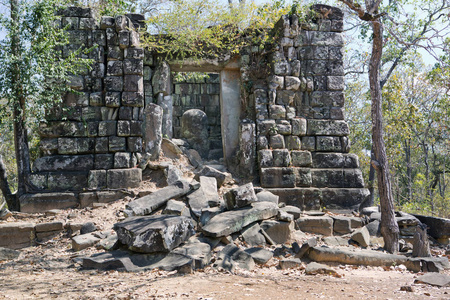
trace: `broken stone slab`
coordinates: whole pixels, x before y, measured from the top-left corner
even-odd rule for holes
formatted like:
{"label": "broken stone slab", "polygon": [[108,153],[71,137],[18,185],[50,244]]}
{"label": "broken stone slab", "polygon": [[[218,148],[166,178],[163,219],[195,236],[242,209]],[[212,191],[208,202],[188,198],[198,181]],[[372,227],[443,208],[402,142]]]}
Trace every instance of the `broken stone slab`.
{"label": "broken stone slab", "polygon": [[190,215],[189,210],[184,202],[176,200],[169,200],[166,205],[165,209],[163,210],[163,214],[170,215],[174,215],[190,217]]}
{"label": "broken stone slab", "polygon": [[151,213],[158,208],[165,204],[168,200],[172,199],[176,199],[188,193],[192,190],[192,186],[186,181],[178,181],[174,183],[174,184],[161,189],[151,194],[130,202],[126,206],[124,213],[127,216],[140,216],[147,215]]}
{"label": "broken stone slab", "polygon": [[223,185],[227,183],[232,181],[232,177],[230,173],[222,172],[212,167],[208,166],[203,166],[200,170],[200,171],[196,173],[195,178],[198,181],[200,176],[212,177],[216,178],[217,182],[217,187],[219,188]]}
{"label": "broken stone slab", "polygon": [[177,159],[181,157],[181,155],[183,152],[176,144],[176,143],[169,139],[163,138],[161,147],[165,157],[167,157],[173,159]]}
{"label": "broken stone slab", "polygon": [[253,184],[249,183],[230,190],[224,194],[224,198],[228,210],[232,210],[232,209],[246,206],[250,204],[258,201],[258,200],[254,191]]}
{"label": "broken stone slab", "polygon": [[271,220],[266,220],[262,222],[261,223],[261,227],[273,241],[277,244],[283,244],[289,241],[290,241],[291,233],[295,230],[294,226],[295,227],[293,222],[287,222]]}
{"label": "broken stone slab", "polygon": [[97,243],[102,239],[97,236],[96,236],[92,233],[85,233],[87,234],[83,234],[76,236],[75,235],[72,239],[72,249],[75,251],[80,251],[87,248],[91,247],[97,244]]}
{"label": "broken stone slab", "polygon": [[333,219],[327,216],[304,216],[296,220],[296,223],[299,229],[305,232],[325,235],[326,236],[331,236],[333,233]]}
{"label": "broken stone slab", "polygon": [[213,208],[208,208],[202,209],[200,218],[200,222],[203,226],[208,223],[210,219],[211,219],[215,216],[223,212],[223,209],[219,207],[211,207]]}
{"label": "broken stone slab", "polygon": [[211,247],[208,243],[204,243],[197,240],[193,241],[189,240],[189,242],[184,245],[173,250],[172,253],[182,255],[192,259],[192,265],[194,269],[202,269],[210,264],[211,258]]}
{"label": "broken stone slab", "polygon": [[265,241],[266,241],[265,237],[261,233],[261,228],[259,224],[257,223],[253,223],[242,229],[241,232],[242,237],[246,243],[250,246],[261,246],[265,245]]}
{"label": "broken stone slab", "polygon": [[212,177],[200,176],[199,178],[200,184],[200,188],[195,191],[187,196],[187,197],[191,211],[198,217],[202,214],[202,210],[211,207],[216,207],[220,205],[220,199],[217,190],[217,182],[216,178]]}
{"label": "broken stone slab", "polygon": [[371,207],[367,207],[363,208],[360,212],[360,215],[364,215],[369,216],[373,213],[377,213],[379,212],[379,208],[375,206]]}
{"label": "broken stone slab", "polygon": [[333,226],[333,230],[335,233],[342,234],[346,234],[352,232],[351,223],[351,221],[349,217],[341,216],[332,216],[332,218],[334,221]]}
{"label": "broken stone slab", "polygon": [[284,211],[289,214],[293,215],[294,219],[298,219],[300,217],[301,213],[301,209],[295,206],[287,205],[284,207],[280,208],[280,211]]}
{"label": "broken stone slab", "polygon": [[414,283],[426,284],[441,287],[446,287],[450,286],[450,276],[446,274],[432,273],[428,273],[423,275],[419,276],[415,279]]}
{"label": "broken stone slab", "polygon": [[277,216],[277,220],[286,222],[290,222],[294,221],[294,216],[290,214],[285,211],[280,209],[278,212]]}
{"label": "broken stone slab", "polygon": [[110,270],[115,270],[133,272],[143,271],[155,269],[157,268],[162,270],[169,271],[177,270],[181,273],[192,273],[192,259],[183,255],[172,253],[167,254],[163,253],[153,254],[138,254],[120,250],[113,251],[95,254],[90,257],[83,258],[82,262],[83,268],[87,269]]}
{"label": "broken stone slab", "polygon": [[93,222],[87,222],[83,224],[80,229],[80,233],[81,235],[93,232],[99,230]]}
{"label": "broken stone slab", "polygon": [[268,202],[272,202],[278,205],[279,201],[279,196],[276,195],[268,191],[264,190],[256,194],[257,200],[257,201],[261,202],[265,201]]}
{"label": "broken stone slab", "polygon": [[116,233],[114,232],[110,232],[108,235],[108,236],[101,240],[96,244],[96,248],[99,249],[101,249],[109,251],[117,248],[118,246],[118,237]]}
{"label": "broken stone slab", "polygon": [[214,263],[213,267],[218,268],[222,268],[231,272],[235,272],[236,268],[240,268],[245,269],[250,271],[254,269],[255,263],[251,255],[244,251],[239,249],[235,244],[229,244],[223,248],[218,255],[218,260]]}
{"label": "broken stone slab", "polygon": [[19,257],[21,252],[16,250],[0,247],[0,261],[11,260],[15,259]]}
{"label": "broken stone slab", "polygon": [[253,259],[255,262],[255,263],[263,265],[267,263],[273,256],[273,252],[266,249],[257,247],[252,247],[254,248],[249,248],[244,251],[249,254]]}
{"label": "broken stone slab", "polygon": [[115,224],[113,228],[117,233],[119,241],[123,244],[127,245],[130,250],[143,253],[162,252],[168,252],[175,248],[195,234],[193,220],[183,216],[161,215],[152,216],[130,217],[123,221]]}
{"label": "broken stone slab", "polygon": [[368,230],[366,227],[362,227],[362,228],[357,230],[351,235],[351,239],[356,242],[361,246],[364,247],[368,247],[370,243],[370,235]]}
{"label": "broken stone slab", "polygon": [[314,262],[312,262],[307,265],[306,264],[305,274],[308,275],[315,275],[322,274],[336,276],[340,276],[334,269],[326,265]]}
{"label": "broken stone slab", "polygon": [[279,261],[279,265],[280,269],[284,270],[289,269],[298,269],[296,268],[304,269],[305,267],[304,263],[298,258],[286,258]]}
{"label": "broken stone slab", "polygon": [[322,238],[323,242],[328,245],[331,246],[348,246],[349,244],[349,240],[345,238],[338,236],[329,236],[331,237],[326,237]]}
{"label": "broken stone slab", "polygon": [[309,239],[305,242],[302,245],[296,254],[295,257],[300,259],[301,258],[307,254],[309,250],[317,245],[317,240],[315,237]]}
{"label": "broken stone slab", "polygon": [[166,178],[167,184],[167,185],[171,185],[175,184],[175,182],[183,180],[183,174],[176,166],[172,165],[168,165],[164,170],[164,174]]}
{"label": "broken stone slab", "polygon": [[398,265],[402,264],[406,266],[409,271],[418,272],[424,271],[429,272],[438,272],[444,269],[450,268],[450,263],[446,257],[424,258],[409,258],[402,255],[390,254],[372,250],[358,249],[352,249],[332,248],[321,246],[323,247],[312,247],[308,252],[308,258],[317,262],[334,262],[344,264],[358,265],[375,266],[386,266],[390,267],[394,264]]}
{"label": "broken stone slab", "polygon": [[64,209],[76,207],[79,205],[78,199],[75,193],[67,192],[55,192],[53,193],[48,193],[26,194],[22,195],[19,199],[20,203],[21,212],[30,213],[44,212],[49,210],[56,209]]}
{"label": "broken stone slab", "polygon": [[434,238],[438,240],[442,240],[450,238],[450,219],[434,217],[430,216],[416,215],[414,215],[415,217],[428,226],[428,234]]}
{"label": "broken stone slab", "polygon": [[377,220],[375,220],[364,226],[368,231],[370,236],[381,236],[380,226],[380,222]]}
{"label": "broken stone slab", "polygon": [[64,229],[64,225],[63,222],[59,221],[54,221],[56,222],[52,222],[36,224],[36,226],[35,228],[36,232],[40,232],[57,231],[61,231]]}
{"label": "broken stone slab", "polygon": [[224,212],[213,217],[209,221],[202,229],[205,235],[215,237],[226,236],[239,231],[246,226],[254,222],[270,218],[278,214],[278,207],[276,204],[268,202],[256,202],[251,204],[251,206],[231,211]]}

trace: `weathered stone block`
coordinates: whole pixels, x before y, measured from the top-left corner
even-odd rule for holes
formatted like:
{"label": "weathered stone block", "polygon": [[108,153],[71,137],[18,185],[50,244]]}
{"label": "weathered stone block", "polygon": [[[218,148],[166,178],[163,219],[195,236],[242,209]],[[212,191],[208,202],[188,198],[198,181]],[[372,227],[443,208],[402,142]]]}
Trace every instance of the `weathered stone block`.
{"label": "weathered stone block", "polygon": [[94,153],[95,147],[95,139],[93,138],[78,138],[76,148],[77,146],[77,151],[79,154],[83,154]]}
{"label": "weathered stone block", "polygon": [[290,154],[288,149],[277,149],[273,150],[273,163],[274,167],[289,167],[291,162]]}
{"label": "weathered stone block", "polygon": [[296,180],[295,183],[297,187],[309,187],[312,185],[312,181],[311,170],[308,168],[293,168],[294,170]]}
{"label": "weathered stone block", "polygon": [[130,134],[130,121],[119,120],[117,123],[117,135],[120,136],[129,136]]}
{"label": "weathered stone block", "polygon": [[93,189],[101,189],[106,187],[106,170],[92,170],[89,172],[88,183],[88,188]]}
{"label": "weathered stone block", "polygon": [[321,234],[327,236],[333,235],[333,219],[329,217],[325,216],[310,216],[306,217],[301,217],[295,221],[297,225],[302,231],[310,233]]}
{"label": "weathered stone block", "polygon": [[142,139],[141,137],[128,137],[127,139],[128,151],[133,152],[142,152],[142,148],[143,144]]}
{"label": "weathered stone block", "polygon": [[100,136],[113,136],[117,134],[117,122],[115,121],[101,121],[100,123],[99,121],[98,134]]}
{"label": "weathered stone block", "polygon": [[286,145],[287,149],[292,150],[300,150],[301,148],[301,139],[297,136],[287,136],[286,139]]}
{"label": "weathered stone block", "polygon": [[187,240],[195,233],[194,226],[190,218],[180,216],[162,215],[157,216],[131,217],[124,221],[114,225],[114,229],[117,233],[121,243],[127,245],[131,250],[144,253],[163,252],[169,252]]}
{"label": "weathered stone block", "polygon": [[344,136],[349,134],[349,130],[348,125],[345,121],[337,120],[308,120],[308,127],[307,134],[310,135],[334,136]]}
{"label": "weathered stone block", "polygon": [[48,189],[55,191],[64,191],[73,190],[71,191],[81,190],[87,186],[87,172],[49,172],[48,177]]}
{"label": "weathered stone block", "polygon": [[46,189],[48,184],[47,181],[48,180],[47,173],[31,173],[33,174],[29,174],[29,182],[30,186],[28,187],[27,188],[27,192],[28,190],[33,191],[37,191],[41,190]]}
{"label": "weathered stone block", "polygon": [[276,124],[274,120],[264,120],[262,121],[258,121],[257,124],[257,130],[259,135],[267,135],[272,134],[270,135],[276,134]]}
{"label": "weathered stone block", "polygon": [[105,105],[108,107],[119,107],[120,105],[121,97],[121,93],[119,92],[107,92],[105,95]]}
{"label": "weathered stone block", "polygon": [[282,90],[277,92],[276,103],[279,105],[288,106],[293,104],[295,96],[295,91],[289,90]]}
{"label": "weathered stone block", "polygon": [[302,144],[302,150],[315,151],[316,149],[316,138],[312,136],[303,136],[301,142],[302,140],[301,146]]}
{"label": "weathered stone block", "polygon": [[122,95],[122,104],[126,106],[141,107],[145,106],[144,105],[144,96],[143,92],[123,92]]}
{"label": "weathered stone block", "polygon": [[121,76],[124,74],[123,69],[123,62],[118,60],[112,60],[107,62],[107,68],[106,75],[109,76]]}
{"label": "weathered stone block", "polygon": [[292,134],[296,136],[305,136],[307,132],[307,123],[306,119],[302,118],[296,118],[291,120],[292,126]]}
{"label": "weathered stone block", "polygon": [[261,168],[261,186],[267,188],[283,187],[287,188],[291,188],[295,187],[296,183],[296,179],[295,172],[293,168]]}
{"label": "weathered stone block", "polygon": [[124,91],[129,92],[137,92],[142,93],[143,91],[143,77],[139,75],[125,75],[124,78]]}
{"label": "weathered stone block", "polygon": [[272,149],[281,149],[285,148],[285,143],[283,135],[277,134],[275,135],[270,136],[270,140],[269,144]]}
{"label": "weathered stone block", "polygon": [[126,59],[123,61],[124,73],[124,74],[129,75],[143,75],[144,66],[143,65],[143,60],[141,59]]}
{"label": "weathered stone block", "polygon": [[258,201],[258,200],[254,191],[253,184],[249,183],[244,185],[230,190],[224,194],[224,199],[229,210],[246,206],[250,204]]}
{"label": "weathered stone block", "polygon": [[130,153],[126,152],[118,152],[114,154],[114,168],[117,169],[126,168],[130,168],[131,166],[131,157]]}
{"label": "weathered stone block", "polygon": [[139,186],[142,180],[142,170],[139,168],[134,168],[132,169],[112,169],[107,171],[107,187],[111,189],[128,188],[135,188]]}
{"label": "weathered stone block", "polygon": [[119,60],[119,61],[123,60],[124,57],[123,50],[121,50],[119,46],[108,46],[107,49],[107,59],[108,61],[115,60]]}
{"label": "weathered stone block", "polygon": [[77,139],[75,138],[58,138],[58,153],[61,154],[77,154]]}
{"label": "weathered stone block", "polygon": [[322,198],[323,206],[330,208],[354,208],[356,207],[369,196],[369,190],[362,188],[328,188],[322,190]]}
{"label": "weathered stone block", "polygon": [[123,89],[123,77],[115,76],[109,76],[105,77],[104,82],[106,91],[113,92],[121,92]]}
{"label": "weathered stone block", "polygon": [[124,30],[120,30],[118,34],[118,43],[120,48],[123,49],[124,49],[130,46],[130,31]]}
{"label": "weathered stone block", "polygon": [[258,159],[260,168],[274,167],[273,166],[273,155],[271,150],[262,150],[258,151]]}
{"label": "weathered stone block", "polygon": [[127,138],[123,137],[110,136],[108,141],[109,143],[109,151],[112,152],[121,152],[126,151],[126,139]]}
{"label": "weathered stone block", "polygon": [[143,126],[143,122],[141,121],[137,121],[133,120],[131,121],[130,122],[130,135],[133,136],[142,136],[143,131],[142,126]]}
{"label": "weathered stone block", "polygon": [[327,89],[331,91],[343,91],[345,87],[344,78],[344,76],[327,76]]}
{"label": "weathered stone block", "polygon": [[18,249],[34,245],[35,233],[35,223],[22,223],[12,223],[0,224],[0,247],[4,248],[13,249]]}
{"label": "weathered stone block", "polygon": [[36,159],[33,165],[33,169],[35,172],[56,171],[77,171],[88,170],[93,169],[94,163],[94,159],[93,155],[72,155],[68,156],[62,155],[57,155],[53,156],[47,156]]}
{"label": "weathered stone block", "polygon": [[291,151],[290,156],[291,154],[291,162],[292,166],[297,167],[308,167],[312,165],[312,159],[311,152],[307,151]]}
{"label": "weathered stone block", "polygon": [[285,119],[286,115],[286,110],[284,106],[280,105],[269,105],[269,113],[271,118],[276,120],[277,119]]}
{"label": "weathered stone block", "polygon": [[342,147],[341,140],[339,137],[324,136],[317,136],[317,142],[316,149],[317,151],[334,152],[338,152],[342,151]]}
{"label": "weathered stone block", "polygon": [[348,217],[343,216],[339,216],[335,215],[337,216],[332,216],[333,220],[334,220],[333,227],[334,232],[340,234],[345,234],[350,233],[352,232],[351,219]]}
{"label": "weathered stone block", "polygon": [[97,169],[112,169],[113,167],[113,155],[111,154],[96,154],[95,157],[94,168]]}

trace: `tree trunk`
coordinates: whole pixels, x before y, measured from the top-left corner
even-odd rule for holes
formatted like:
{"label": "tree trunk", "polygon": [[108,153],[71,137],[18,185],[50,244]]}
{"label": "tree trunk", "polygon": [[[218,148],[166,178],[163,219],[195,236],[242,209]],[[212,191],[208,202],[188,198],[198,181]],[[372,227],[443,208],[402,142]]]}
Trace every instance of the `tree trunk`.
{"label": "tree trunk", "polygon": [[405,159],[407,171],[407,202],[410,203],[412,199],[412,175],[411,156],[411,140],[409,139],[405,141]]}
{"label": "tree trunk", "polygon": [[413,249],[412,256],[415,257],[431,257],[429,242],[427,234],[427,226],[423,224],[419,224],[421,225],[417,225],[415,235],[414,233]]}
{"label": "tree trunk", "polygon": [[[374,191],[374,187],[375,171],[374,167],[370,164],[369,177],[368,182],[369,196],[360,203],[358,210],[361,211],[366,207],[370,207],[374,205],[374,197],[375,199]],[[374,158],[373,146],[372,145],[371,154],[371,160],[375,159]]]}
{"label": "tree trunk", "polygon": [[[8,183],[7,176],[6,168],[3,161],[1,154],[0,156],[0,189],[5,199],[9,209],[11,209],[11,210],[15,207],[16,203],[15,199],[15,195],[12,194]],[[2,205],[0,205],[0,210],[2,207]]]}
{"label": "tree trunk", "polygon": [[[28,143],[27,132],[25,125],[25,99],[24,92],[19,84],[21,75],[19,63],[16,63],[12,68],[11,72],[14,86],[13,92],[15,95],[16,100],[13,107],[14,137],[15,149],[18,177],[18,189],[16,195],[16,200],[11,210],[19,210],[20,206],[18,202],[19,197],[26,192],[26,184],[30,170],[30,159]],[[11,40],[11,49],[12,55],[18,59],[20,55],[20,43],[18,31],[19,17],[19,4],[18,0],[11,0],[11,18],[13,25],[13,32]]]}
{"label": "tree trunk", "polygon": [[371,112],[372,122],[372,142],[374,150],[375,158],[372,163],[377,171],[378,188],[380,197],[381,215],[381,231],[384,241],[386,250],[391,253],[396,253],[398,250],[399,228],[395,218],[394,204],[390,179],[389,168],[383,135],[382,100],[380,81],[380,64],[382,55],[383,39],[383,29],[379,20],[370,21],[373,29],[373,36],[372,53],[369,68],[369,76],[372,104]]}

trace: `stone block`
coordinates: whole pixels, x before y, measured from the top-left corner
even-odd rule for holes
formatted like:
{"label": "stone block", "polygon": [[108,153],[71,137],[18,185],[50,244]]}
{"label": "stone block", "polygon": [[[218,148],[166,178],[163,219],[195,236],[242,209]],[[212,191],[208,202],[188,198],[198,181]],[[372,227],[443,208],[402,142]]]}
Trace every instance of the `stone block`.
{"label": "stone block", "polygon": [[130,121],[120,120],[117,123],[117,135],[122,137],[125,136],[129,136],[130,134]]}
{"label": "stone block", "polygon": [[124,50],[125,54],[125,58],[132,59],[138,59],[143,60],[144,58],[144,48],[139,48],[135,47],[133,48],[128,48]]}
{"label": "stone block", "polygon": [[272,150],[260,150],[258,151],[258,155],[259,167],[262,168],[273,167],[273,157]]}
{"label": "stone block", "polygon": [[270,135],[276,134],[276,124],[274,120],[264,120],[262,121],[258,121],[257,124],[257,130],[259,135],[267,135],[272,134]]}
{"label": "stone block", "polygon": [[334,232],[340,234],[344,234],[351,233],[352,231],[351,220],[349,217],[341,216],[335,215],[337,216],[332,216],[333,220],[334,220],[333,227]]}
{"label": "stone block", "polygon": [[142,148],[143,144],[142,139],[141,137],[128,137],[127,139],[128,151],[133,152],[142,152]]}
{"label": "stone block", "polygon": [[345,87],[344,78],[344,76],[327,76],[327,89],[331,91],[343,91]]}
{"label": "stone block", "polygon": [[366,227],[362,227],[354,232],[351,236],[351,239],[359,244],[360,246],[364,247],[368,247],[370,243],[370,236],[369,232]]}
{"label": "stone block", "polygon": [[80,154],[85,154],[94,153],[95,147],[95,139],[93,138],[78,138],[77,141],[77,152]]}
{"label": "stone block", "polygon": [[312,181],[311,170],[308,168],[293,168],[295,175],[296,181],[295,183],[297,187],[309,187],[312,185]]}
{"label": "stone block", "polygon": [[342,145],[341,140],[339,137],[327,136],[317,136],[316,147],[316,151],[333,152],[341,152],[342,150]]}
{"label": "stone block", "polygon": [[305,232],[316,234],[319,234],[327,236],[333,236],[333,219],[327,216],[307,216],[305,217],[301,217],[295,221],[299,229]]}
{"label": "stone block", "polygon": [[140,75],[125,75],[124,78],[124,91],[129,92],[137,92],[142,93],[144,88],[143,85],[143,77]]}
{"label": "stone block", "polygon": [[118,152],[114,154],[114,168],[117,169],[126,168],[130,168],[131,166],[131,157],[130,153],[126,152]]}
{"label": "stone block", "polygon": [[91,75],[92,77],[97,78],[104,78],[105,74],[105,65],[102,63],[94,63],[92,66]]}
{"label": "stone block", "polygon": [[58,138],[58,154],[77,154],[77,139],[75,138]]}
{"label": "stone block", "polygon": [[269,145],[269,143],[267,137],[263,136],[258,136],[257,139],[257,149],[259,150],[268,149]]}
{"label": "stone block", "polygon": [[278,120],[276,126],[277,133],[284,135],[290,135],[292,131],[292,126],[291,126],[289,121],[283,120]]}
{"label": "stone block", "polygon": [[252,183],[249,183],[230,190],[224,194],[224,199],[229,210],[246,206],[250,204],[258,201]]}
{"label": "stone block", "polygon": [[99,121],[98,134],[100,136],[115,136],[117,133],[117,122],[115,121],[101,121],[100,123]]}
{"label": "stone block", "polygon": [[269,110],[270,118],[277,120],[278,119],[285,119],[286,115],[286,110],[284,106],[280,105],[269,105]]}
{"label": "stone block", "polygon": [[105,95],[105,105],[108,107],[119,107],[121,102],[121,93],[119,92],[107,92]]}
{"label": "stone block", "polygon": [[126,106],[141,107],[145,106],[144,105],[144,93],[142,92],[123,92],[122,95],[122,104]]}
{"label": "stone block", "polygon": [[123,63],[122,61],[116,60],[110,60],[109,62],[108,60],[106,74],[108,76],[121,76],[124,74],[123,67],[124,69]]}
{"label": "stone block", "polygon": [[285,79],[285,87],[287,90],[291,90],[296,91],[300,88],[301,82],[299,78],[298,77],[290,76],[286,76]]}
{"label": "stone block", "polygon": [[94,168],[97,169],[112,169],[113,167],[113,154],[97,154],[95,155]]}
{"label": "stone block", "polygon": [[121,92],[123,89],[124,85],[124,81],[123,77],[115,76],[106,76],[104,80],[105,88],[107,92]]}
{"label": "stone block", "polygon": [[130,31],[124,30],[120,30],[118,34],[118,43],[120,48],[123,49],[124,49],[130,46]]}
{"label": "stone block", "polygon": [[282,188],[282,187],[287,188],[291,188],[295,187],[296,183],[296,178],[294,169],[290,168],[261,168],[261,174],[260,172],[261,180],[261,186],[265,188],[273,188],[277,187]]}
{"label": "stone block", "polygon": [[106,170],[92,170],[89,172],[88,183],[88,188],[93,189],[101,189],[106,187]]}
{"label": "stone block", "polygon": [[128,188],[135,188],[139,186],[142,180],[142,169],[138,168],[134,168],[132,169],[112,169],[107,171],[107,187],[111,189]]}
{"label": "stone block", "polygon": [[292,150],[300,150],[301,148],[301,139],[297,136],[287,136],[286,139],[286,145],[287,149]]}
{"label": "stone block", "polygon": [[296,136],[305,136],[307,132],[307,123],[306,119],[302,118],[295,118],[291,120],[292,126],[292,134]]}
{"label": "stone block", "polygon": [[61,209],[72,208],[78,206],[78,200],[76,194],[68,192],[64,193],[59,193],[56,192],[52,193],[26,194],[20,197],[19,202],[20,202],[21,212],[29,213],[33,213],[44,212],[53,209]]}
{"label": "stone block", "polygon": [[143,60],[141,59],[134,59],[128,58],[130,59],[125,59],[123,62],[124,74],[127,75],[143,75],[144,66],[143,65]]}
{"label": "stone block", "polygon": [[141,121],[137,121],[133,120],[131,121],[130,122],[130,135],[133,136],[142,136],[143,134],[143,122]]}
{"label": "stone block", "polygon": [[369,196],[369,190],[362,188],[328,188],[322,190],[322,198],[323,206],[330,209],[349,208],[355,208],[363,201]]}
{"label": "stone block", "polygon": [[0,247],[4,248],[13,249],[18,249],[34,245],[35,233],[35,223],[13,222],[10,223],[0,224]]}
{"label": "stone block", "polygon": [[124,57],[123,50],[121,50],[119,46],[108,46],[107,49],[107,59],[108,61],[115,60],[119,60],[119,61],[123,60]]}
{"label": "stone block", "polygon": [[269,144],[272,149],[281,149],[285,148],[285,143],[283,135],[277,134],[275,135],[270,136],[270,140]]}
{"label": "stone block", "polygon": [[48,189],[55,191],[70,191],[68,190],[74,191],[81,190],[87,187],[87,172],[49,172],[48,177]]}
{"label": "stone block", "polygon": [[127,138],[123,137],[110,136],[108,139],[108,148],[110,152],[122,152],[126,151],[126,139]]}
{"label": "stone block", "polygon": [[[287,106],[292,105],[294,102],[295,95],[295,91],[289,90],[282,90],[277,92],[276,101],[276,102],[278,105]],[[277,114],[281,114],[281,111],[280,113]]]}
{"label": "stone block", "polygon": [[33,169],[35,172],[58,171],[81,171],[93,169],[94,161],[93,155],[55,155],[53,156],[47,156],[36,159],[33,165]]}
{"label": "stone block", "polygon": [[301,141],[302,149],[302,150],[315,151],[316,149],[316,138],[312,136],[303,136]]}
{"label": "stone block", "polygon": [[337,120],[308,120],[308,127],[307,134],[310,135],[334,136],[345,136],[349,134],[349,130],[348,125],[345,121]]}
{"label": "stone block", "polygon": [[308,167],[312,165],[312,156],[310,151],[291,151],[290,156],[291,154],[291,162],[292,166],[297,167]]}
{"label": "stone block", "polygon": [[291,162],[290,154],[288,149],[274,149],[273,152],[273,166],[276,167],[289,167]]}

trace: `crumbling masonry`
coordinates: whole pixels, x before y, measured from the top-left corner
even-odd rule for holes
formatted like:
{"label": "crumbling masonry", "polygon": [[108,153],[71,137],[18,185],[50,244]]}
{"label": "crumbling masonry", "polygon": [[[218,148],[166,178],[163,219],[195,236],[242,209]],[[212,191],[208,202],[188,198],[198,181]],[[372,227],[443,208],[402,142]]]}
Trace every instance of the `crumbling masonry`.
{"label": "crumbling masonry", "polygon": [[[359,166],[357,155],[349,154],[348,125],[344,120],[343,13],[338,9],[323,5],[315,5],[320,17],[308,24],[300,23],[295,15],[282,17],[273,31],[278,40],[274,47],[262,49],[258,45],[242,49],[240,55],[215,61],[207,60],[196,63],[162,60],[160,56],[141,47],[137,28],[143,25],[143,16],[131,14],[114,18],[102,17],[98,23],[89,8],[69,8],[61,12],[61,26],[68,27],[71,44],[60,50],[63,57],[79,47],[94,48],[87,56],[95,61],[91,71],[72,78],[71,85],[78,92],[65,95],[61,106],[48,113],[47,123],[42,124],[40,130],[42,156],[34,162],[28,193],[20,198],[22,211],[44,211],[49,209],[88,205],[94,201],[106,202],[123,196],[124,189],[137,187],[142,179],[142,169],[134,167],[144,158],[158,158],[162,136],[182,138],[181,121],[183,113],[192,108],[204,110],[208,118],[210,151],[214,152],[213,158],[222,157],[229,170],[260,179],[260,185],[280,197],[280,201],[309,210],[324,207],[355,207],[368,195]],[[171,71],[209,71],[216,74],[201,82],[172,82]]]}

